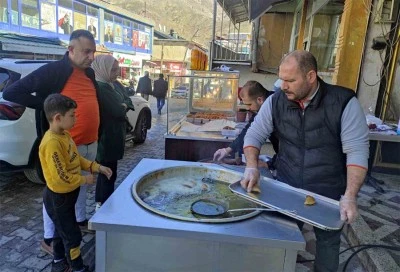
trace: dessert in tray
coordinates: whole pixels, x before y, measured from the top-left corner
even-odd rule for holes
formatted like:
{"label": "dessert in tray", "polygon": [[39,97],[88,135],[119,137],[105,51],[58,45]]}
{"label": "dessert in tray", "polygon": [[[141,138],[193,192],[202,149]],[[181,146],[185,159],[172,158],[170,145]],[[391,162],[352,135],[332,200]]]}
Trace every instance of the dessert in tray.
{"label": "dessert in tray", "polygon": [[199,112],[195,113],[191,113],[186,116],[189,118],[199,118],[212,120],[219,119],[225,119],[229,116],[228,115],[224,113],[212,112]]}
{"label": "dessert in tray", "polygon": [[210,121],[215,120],[226,119],[232,121],[234,121],[235,117],[226,113],[216,112],[197,112],[195,113],[190,113],[186,116],[186,120],[189,122],[197,124],[204,124]]}

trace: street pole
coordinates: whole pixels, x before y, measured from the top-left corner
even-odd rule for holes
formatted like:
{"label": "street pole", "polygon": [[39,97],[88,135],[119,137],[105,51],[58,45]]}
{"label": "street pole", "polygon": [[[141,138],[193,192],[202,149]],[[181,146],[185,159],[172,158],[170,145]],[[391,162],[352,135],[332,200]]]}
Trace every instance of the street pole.
{"label": "street pole", "polygon": [[212,64],[214,57],[214,52],[215,36],[216,20],[217,4],[217,0],[214,0],[213,11],[213,17],[212,32],[212,36],[210,48],[209,59],[208,63],[209,65],[209,70],[212,70]]}
{"label": "street pole", "polygon": [[163,54],[164,46],[164,42],[162,42],[161,54],[160,67],[160,74],[163,74],[163,62],[164,52]]}

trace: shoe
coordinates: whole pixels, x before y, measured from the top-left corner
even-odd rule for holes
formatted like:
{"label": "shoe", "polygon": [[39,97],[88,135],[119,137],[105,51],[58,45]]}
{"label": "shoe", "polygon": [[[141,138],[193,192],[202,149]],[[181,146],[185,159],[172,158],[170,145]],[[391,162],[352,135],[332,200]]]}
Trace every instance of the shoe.
{"label": "shoe", "polygon": [[161,110],[158,110],[158,114],[161,115]]}
{"label": "shoe", "polygon": [[53,243],[52,241],[50,245],[46,244],[44,240],[43,239],[40,243],[40,250],[52,256],[53,256]]}
{"label": "shoe", "polygon": [[72,272],[72,270],[68,263],[66,259],[64,259],[61,261],[56,263],[53,259],[51,270],[51,272]]}
{"label": "shoe", "polygon": [[88,221],[87,219],[81,222],[77,222],[80,228],[81,232],[91,233],[95,233],[94,232],[93,230],[89,230],[88,227]]}

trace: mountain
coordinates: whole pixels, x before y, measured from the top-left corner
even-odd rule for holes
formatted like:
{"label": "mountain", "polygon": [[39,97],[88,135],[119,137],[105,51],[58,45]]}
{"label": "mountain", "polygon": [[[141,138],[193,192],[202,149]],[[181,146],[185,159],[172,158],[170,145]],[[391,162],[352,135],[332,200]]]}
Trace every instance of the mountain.
{"label": "mountain", "polygon": [[[171,29],[180,36],[188,40],[192,40],[201,44],[208,49],[210,40],[211,42],[212,34],[213,4],[214,0],[112,0],[110,3],[123,8],[129,11],[154,20],[155,24],[154,29],[169,34]],[[226,15],[222,16],[221,6],[217,5],[217,18],[216,35],[221,37],[221,25],[222,17],[224,22],[222,32],[224,37],[228,33],[229,27],[229,21]],[[241,24],[241,32],[250,32],[250,24],[245,22]],[[233,33],[233,26],[231,23],[230,29]]]}

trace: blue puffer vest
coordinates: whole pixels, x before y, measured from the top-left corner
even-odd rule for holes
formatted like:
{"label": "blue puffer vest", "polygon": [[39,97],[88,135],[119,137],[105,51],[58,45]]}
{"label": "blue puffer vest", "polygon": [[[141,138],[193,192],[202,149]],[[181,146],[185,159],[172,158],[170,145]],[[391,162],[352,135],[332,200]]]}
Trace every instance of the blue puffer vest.
{"label": "blue puffer vest", "polygon": [[283,92],[276,93],[273,97],[272,102],[273,119],[274,127],[277,132],[280,143],[276,166],[279,180],[295,187],[307,190],[335,199],[339,199],[346,189],[346,155],[342,152],[341,133],[341,119],[343,111],[351,98],[355,96],[353,91],[343,87],[331,85],[319,80],[320,85],[319,90],[304,112],[299,104],[288,100]]}

